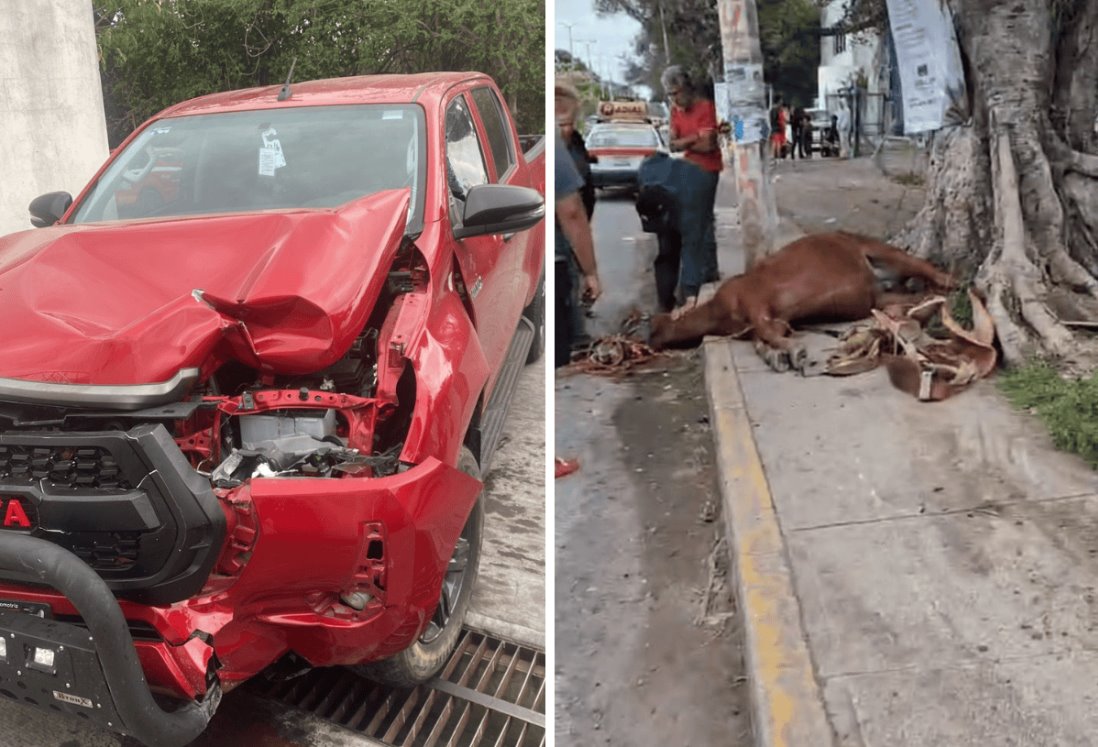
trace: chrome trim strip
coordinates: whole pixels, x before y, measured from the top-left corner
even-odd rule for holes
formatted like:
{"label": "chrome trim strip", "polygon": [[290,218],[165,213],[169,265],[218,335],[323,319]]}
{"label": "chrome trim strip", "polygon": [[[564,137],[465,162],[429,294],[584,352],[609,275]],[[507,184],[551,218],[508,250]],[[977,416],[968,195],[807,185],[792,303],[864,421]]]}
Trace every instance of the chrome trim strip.
{"label": "chrome trim strip", "polygon": [[48,383],[9,378],[0,378],[0,401],[43,405],[89,407],[113,410],[134,410],[179,401],[199,378],[199,368],[180,369],[171,379],[160,383],[133,385],[104,385]]}

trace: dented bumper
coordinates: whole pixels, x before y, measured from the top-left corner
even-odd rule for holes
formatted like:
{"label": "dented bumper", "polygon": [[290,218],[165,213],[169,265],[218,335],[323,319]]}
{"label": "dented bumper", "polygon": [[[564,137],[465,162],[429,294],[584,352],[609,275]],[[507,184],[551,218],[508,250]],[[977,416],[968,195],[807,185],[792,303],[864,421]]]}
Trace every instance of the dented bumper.
{"label": "dented bumper", "polygon": [[[192,701],[206,697],[210,681],[227,691],[292,650],[314,666],[361,663],[397,653],[415,640],[432,614],[451,551],[481,488],[480,482],[434,458],[389,477],[257,479],[219,496],[229,517],[229,532],[220,562],[200,595],[162,607],[120,600],[121,625],[152,689]],[[21,586],[0,584],[0,599],[47,603],[56,619],[87,627],[87,615],[67,594],[33,591]]]}
{"label": "dented bumper", "polygon": [[203,731],[220,701],[220,689],[216,681],[201,700],[192,700],[171,711],[165,711],[154,701],[122,612],[107,584],[78,557],[62,547],[34,537],[12,535],[0,544],[0,569],[24,574],[62,593],[85,621],[84,627],[18,612],[0,612],[0,632],[4,641],[0,664],[5,682],[12,683],[19,696],[2,687],[0,693],[46,709],[52,707],[80,716],[98,725],[131,735],[145,743],[172,747],[189,743]]}

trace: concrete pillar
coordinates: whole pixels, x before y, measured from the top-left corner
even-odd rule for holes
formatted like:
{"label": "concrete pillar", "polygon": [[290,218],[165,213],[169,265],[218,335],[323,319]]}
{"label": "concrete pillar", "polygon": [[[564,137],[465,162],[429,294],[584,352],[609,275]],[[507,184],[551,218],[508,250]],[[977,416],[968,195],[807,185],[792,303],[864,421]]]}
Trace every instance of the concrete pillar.
{"label": "concrete pillar", "polygon": [[767,91],[764,81],[762,52],[759,36],[756,0],[717,0],[724,66],[725,91],[728,98],[727,110],[732,118],[731,157],[735,170],[742,241],[745,258],[745,269],[750,269],[756,261],[773,252],[778,221],[776,206],[768,175],[769,114],[766,107]]}
{"label": "concrete pillar", "polygon": [[32,199],[42,193],[63,190],[76,195],[104,162],[109,152],[91,0],[4,0],[0,20],[0,133],[0,235],[31,228],[27,207]]}

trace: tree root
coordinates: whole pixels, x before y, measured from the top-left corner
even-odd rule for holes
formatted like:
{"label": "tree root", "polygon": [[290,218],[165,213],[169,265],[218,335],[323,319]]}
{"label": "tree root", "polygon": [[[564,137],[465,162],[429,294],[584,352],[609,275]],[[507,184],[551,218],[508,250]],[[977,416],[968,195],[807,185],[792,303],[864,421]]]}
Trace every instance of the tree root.
{"label": "tree root", "polygon": [[1018,322],[1023,321],[1038,338],[1040,345],[1046,352],[1059,356],[1065,355],[1074,346],[1074,336],[1052,313],[1042,299],[1039,288],[1044,279],[1027,251],[1025,224],[1020,197],[1019,182],[1009,135],[1006,131],[1000,131],[993,136],[991,161],[996,224],[1002,229],[998,250],[991,253],[978,273],[977,284],[987,295],[989,312],[994,320],[1007,363],[1020,363],[1032,351],[1034,339]]}
{"label": "tree root", "polygon": [[1082,292],[1094,298],[1098,298],[1098,280],[1085,268],[1078,262],[1070,256],[1062,244],[1056,243],[1049,250],[1048,260],[1050,273],[1055,282],[1067,285],[1078,292]]}
{"label": "tree root", "polygon": [[1071,150],[1067,164],[1068,170],[1093,178],[1098,178],[1098,156]]}

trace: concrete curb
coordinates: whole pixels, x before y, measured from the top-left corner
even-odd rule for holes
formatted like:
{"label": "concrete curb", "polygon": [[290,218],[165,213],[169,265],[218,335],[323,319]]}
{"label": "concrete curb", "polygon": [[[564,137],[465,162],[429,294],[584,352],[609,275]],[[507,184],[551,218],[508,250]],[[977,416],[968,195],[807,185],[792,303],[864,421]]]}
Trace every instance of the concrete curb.
{"label": "concrete curb", "polygon": [[787,553],[764,469],[758,452],[728,338],[707,338],[703,345],[706,387],[715,441],[717,466],[739,610],[745,635],[745,662],[751,694],[752,722],[757,747],[826,747],[834,744],[834,734],[826,716],[821,691],[815,677],[795,591]]}
{"label": "concrete curb", "polygon": [[468,628],[537,650],[544,651],[546,638],[544,632],[519,624],[484,615],[475,611],[471,611],[466,615],[465,624]]}

